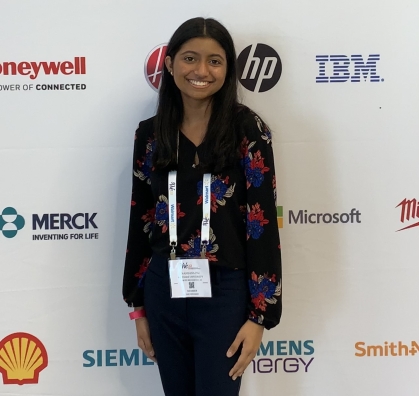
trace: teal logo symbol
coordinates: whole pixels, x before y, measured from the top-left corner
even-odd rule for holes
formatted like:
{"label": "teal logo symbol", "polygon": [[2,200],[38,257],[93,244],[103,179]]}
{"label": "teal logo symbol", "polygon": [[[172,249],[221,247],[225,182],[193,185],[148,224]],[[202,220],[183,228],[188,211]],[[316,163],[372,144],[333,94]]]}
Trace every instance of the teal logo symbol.
{"label": "teal logo symbol", "polygon": [[11,207],[6,207],[2,212],[0,216],[0,229],[3,235],[7,238],[12,238],[16,236],[17,232],[23,228],[25,224],[25,221],[23,217],[17,213],[15,209]]}

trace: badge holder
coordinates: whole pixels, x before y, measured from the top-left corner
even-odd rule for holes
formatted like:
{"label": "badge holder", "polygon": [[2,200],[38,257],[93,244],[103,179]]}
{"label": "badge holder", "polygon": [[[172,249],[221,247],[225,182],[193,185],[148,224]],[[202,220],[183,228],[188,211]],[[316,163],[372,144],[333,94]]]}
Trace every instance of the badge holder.
{"label": "badge holder", "polygon": [[207,247],[209,236],[210,187],[211,174],[204,174],[203,191],[204,196],[203,203],[203,210],[204,214],[202,223],[201,234],[201,238],[207,237],[201,241],[201,252],[200,257],[176,257],[177,235],[177,221],[176,210],[177,206],[176,199],[176,171],[169,172],[169,234],[171,250],[170,257],[168,261],[170,280],[172,298],[203,297],[212,297],[210,273],[209,268],[209,261],[206,257]]}

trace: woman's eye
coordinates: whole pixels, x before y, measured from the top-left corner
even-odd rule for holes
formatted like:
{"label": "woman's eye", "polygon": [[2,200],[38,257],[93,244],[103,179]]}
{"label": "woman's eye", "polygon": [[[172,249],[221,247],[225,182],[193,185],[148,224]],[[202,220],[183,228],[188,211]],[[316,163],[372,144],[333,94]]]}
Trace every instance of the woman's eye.
{"label": "woman's eye", "polygon": [[219,65],[222,63],[218,60],[214,59],[210,61],[211,64],[215,65]]}
{"label": "woman's eye", "polygon": [[189,56],[188,56],[183,59],[186,61],[191,62],[195,59],[193,57]]}

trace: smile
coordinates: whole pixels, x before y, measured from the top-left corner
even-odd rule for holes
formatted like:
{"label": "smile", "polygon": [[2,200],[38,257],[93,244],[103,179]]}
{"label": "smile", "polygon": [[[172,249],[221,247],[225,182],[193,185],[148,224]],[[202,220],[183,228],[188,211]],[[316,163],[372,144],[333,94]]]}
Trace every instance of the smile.
{"label": "smile", "polygon": [[189,80],[188,81],[189,83],[194,86],[199,87],[205,87],[209,85],[210,83],[206,81]]}

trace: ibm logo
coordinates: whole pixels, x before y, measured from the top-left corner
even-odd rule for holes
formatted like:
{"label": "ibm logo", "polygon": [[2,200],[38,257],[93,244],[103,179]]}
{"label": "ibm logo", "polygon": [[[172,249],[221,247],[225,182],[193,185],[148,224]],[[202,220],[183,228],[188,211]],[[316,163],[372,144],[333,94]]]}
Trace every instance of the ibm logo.
{"label": "ibm logo", "polygon": [[374,82],[380,82],[385,81],[377,73],[377,63],[380,59],[380,54],[370,54],[366,63],[362,55],[355,54],[350,56],[342,55],[317,55],[316,60],[319,66],[319,73],[316,79],[316,83],[331,83],[348,82],[346,81],[355,82],[365,81]]}

